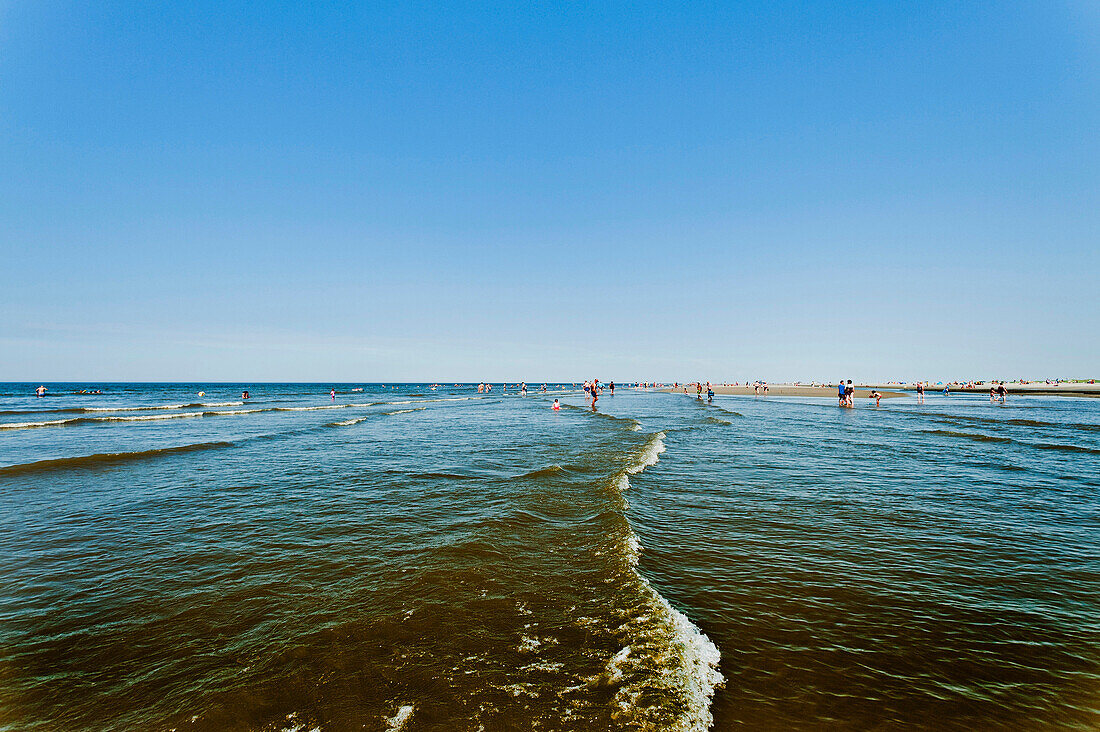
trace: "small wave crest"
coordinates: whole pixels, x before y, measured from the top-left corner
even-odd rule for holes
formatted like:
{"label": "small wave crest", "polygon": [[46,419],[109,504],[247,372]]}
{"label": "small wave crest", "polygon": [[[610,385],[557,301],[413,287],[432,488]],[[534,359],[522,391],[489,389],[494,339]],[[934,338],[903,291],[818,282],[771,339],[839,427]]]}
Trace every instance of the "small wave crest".
{"label": "small wave crest", "polygon": [[173,447],[132,452],[112,453],[102,453],[83,456],[53,459],[0,467],[0,475],[12,475],[70,469],[95,468],[133,461],[152,459],[172,455],[234,446],[233,442],[218,441]]}
{"label": "small wave crest", "polygon": [[426,407],[419,407],[415,408],[405,409],[386,412],[383,414],[387,415],[394,415],[403,414],[420,411],[427,409]]}
{"label": "small wave crest", "polygon": [[634,457],[633,461],[625,470],[626,474],[633,475],[642,472],[645,468],[655,464],[659,461],[659,455],[667,450],[663,441],[666,436],[666,432],[658,432],[651,435],[644,445]]}
{"label": "small wave crest", "polygon": [[561,465],[554,464],[519,475],[512,477],[516,479],[544,478],[559,474],[565,470]]}
{"label": "small wave crest", "polygon": [[1004,437],[999,437],[966,432],[961,432],[949,430],[924,430],[924,433],[942,436],[962,438],[980,442],[985,442],[1008,443],[1013,442],[1012,438]]}

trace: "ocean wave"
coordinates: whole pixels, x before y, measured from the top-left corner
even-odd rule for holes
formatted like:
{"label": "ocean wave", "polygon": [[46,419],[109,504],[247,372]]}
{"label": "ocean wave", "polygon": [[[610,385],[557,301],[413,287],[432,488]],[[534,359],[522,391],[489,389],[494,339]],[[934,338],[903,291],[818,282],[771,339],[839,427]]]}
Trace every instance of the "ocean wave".
{"label": "ocean wave", "polygon": [[706,416],[705,421],[712,424],[716,424],[726,426],[731,426],[733,423],[727,420],[726,420],[711,416]]}
{"label": "ocean wave", "polygon": [[331,404],[329,405],[320,405],[304,407],[274,407],[270,409],[273,411],[288,411],[292,412],[307,411],[313,411],[348,408],[355,405],[349,404]]}
{"label": "ocean wave", "polygon": [[71,418],[67,419],[62,419],[33,422],[6,423],[0,424],[0,430],[27,429],[56,426],[65,426],[88,422],[93,420],[89,418]]}
{"label": "ocean wave", "polygon": [[110,416],[89,418],[85,421],[94,422],[136,422],[155,421],[184,418],[201,417],[209,413],[201,412],[185,412],[172,414],[139,416]]}
{"label": "ocean wave", "polygon": [[555,464],[522,474],[513,477],[513,479],[523,479],[547,477],[561,473],[564,469],[562,466]]}
{"label": "ocean wave", "polygon": [[241,401],[234,401],[230,402],[202,402],[149,406],[127,407],[89,407],[79,408],[79,411],[86,412],[121,412],[136,411],[169,410],[200,408],[236,406],[241,406],[245,403]]}
{"label": "ocean wave", "polygon": [[53,459],[0,467],[0,475],[11,475],[71,469],[93,468],[140,460],[145,460],[172,455],[234,446],[233,442],[218,441],[132,452],[112,453],[102,453],[83,456]]}
{"label": "ocean wave", "polygon": [[413,412],[420,411],[427,409],[427,407],[416,407],[418,408],[405,409],[388,412],[384,412],[385,415],[393,415],[404,414]]}
{"label": "ocean wave", "polygon": [[186,412],[150,415],[114,415],[91,417],[76,417],[64,419],[48,420],[34,422],[0,423],[0,430],[27,429],[46,427],[61,427],[100,423],[123,422],[144,422],[215,416],[230,416],[275,411],[270,408],[259,408],[257,409],[205,411],[201,412]]}
{"label": "ocean wave", "polygon": [[[624,567],[638,582],[642,601],[642,611],[622,624],[629,641],[607,661],[603,678],[594,681],[618,686],[613,699],[612,718],[638,728],[670,730],[674,732],[707,732],[713,721],[710,706],[715,693],[724,680],[718,669],[720,652],[713,642],[682,613],[671,605],[638,570],[642,544],[628,522],[617,550]],[[629,485],[629,475],[634,475],[657,463],[665,448],[663,431],[652,434],[636,454],[628,467],[613,477],[619,496]],[[642,700],[658,687],[682,700],[673,708],[649,704]]]}
{"label": "ocean wave", "polygon": [[667,450],[663,441],[666,436],[666,432],[658,432],[651,435],[639,452],[635,455],[635,459],[624,471],[630,475],[638,474],[647,467],[656,464],[659,460],[659,455]]}
{"label": "ocean wave", "polygon": [[1037,443],[1023,442],[1020,444],[1025,444],[1031,447],[1044,450],[1050,450],[1089,454],[1100,454],[1100,449],[1085,446],[1058,444],[1054,443]]}
{"label": "ocean wave", "polygon": [[930,434],[949,437],[955,437],[967,439],[979,442],[984,442],[1007,443],[1014,442],[1013,438],[1003,437],[991,436],[974,433],[953,431],[949,430],[940,430],[923,430],[926,434]]}
{"label": "ocean wave", "polygon": [[329,423],[328,427],[329,426],[337,427],[350,426],[357,424],[369,419],[369,416],[365,416],[363,417],[355,418],[347,420],[337,422]]}

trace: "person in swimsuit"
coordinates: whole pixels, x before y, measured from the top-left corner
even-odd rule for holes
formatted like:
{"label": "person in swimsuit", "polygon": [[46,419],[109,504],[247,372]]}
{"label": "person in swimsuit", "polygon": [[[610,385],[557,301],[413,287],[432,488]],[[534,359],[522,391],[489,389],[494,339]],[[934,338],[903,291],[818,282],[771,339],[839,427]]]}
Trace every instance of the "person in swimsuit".
{"label": "person in swimsuit", "polygon": [[35,391],[37,397],[44,397],[45,393],[46,393],[47,389],[44,385],[40,385]]}
{"label": "person in swimsuit", "polygon": [[917,381],[917,396],[919,405],[924,403],[924,386],[922,381]]}
{"label": "person in swimsuit", "polygon": [[881,393],[876,390],[872,390],[870,394],[870,398],[874,398],[876,402],[876,406],[879,406],[882,397]]}
{"label": "person in swimsuit", "polygon": [[848,379],[845,388],[845,394],[846,406],[850,407],[854,407],[854,388],[852,384],[852,380]]}
{"label": "person in swimsuit", "polygon": [[838,385],[838,392],[839,406],[845,406],[846,398],[846,390],[843,378]]}
{"label": "person in swimsuit", "polygon": [[560,404],[558,399],[556,398],[553,403],[552,408],[554,410],[560,410],[561,408]]}
{"label": "person in swimsuit", "polygon": [[334,388],[330,391],[332,401],[336,401],[335,400],[336,393]]}

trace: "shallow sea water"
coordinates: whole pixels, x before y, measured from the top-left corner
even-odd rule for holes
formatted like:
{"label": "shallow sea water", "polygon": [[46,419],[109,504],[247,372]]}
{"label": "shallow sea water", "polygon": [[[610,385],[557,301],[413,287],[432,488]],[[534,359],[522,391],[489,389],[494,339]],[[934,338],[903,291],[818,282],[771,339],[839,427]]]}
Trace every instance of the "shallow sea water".
{"label": "shallow sea water", "polygon": [[[1012,396],[1004,406],[971,396],[904,398],[842,411],[827,400],[718,396],[711,405],[687,396],[625,390],[603,395],[594,414],[576,391],[478,394],[473,386],[339,385],[335,403],[327,385],[107,385],[105,395],[28,396],[35,385],[0,385],[0,660],[0,728],[15,730],[313,730],[1095,729],[1100,722],[1100,400]],[[560,413],[548,409],[555,395],[567,405]]]}

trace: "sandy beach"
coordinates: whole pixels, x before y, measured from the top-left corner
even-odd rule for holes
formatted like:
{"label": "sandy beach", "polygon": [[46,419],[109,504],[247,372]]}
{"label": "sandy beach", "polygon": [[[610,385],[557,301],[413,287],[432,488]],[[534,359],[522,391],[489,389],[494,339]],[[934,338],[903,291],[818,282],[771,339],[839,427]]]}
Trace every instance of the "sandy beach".
{"label": "sandy beach", "polygon": [[[814,386],[783,384],[769,385],[766,395],[762,391],[757,393],[751,385],[745,386],[712,386],[714,393],[721,395],[772,396],[805,396],[837,398],[837,386]],[[865,387],[861,386],[856,389],[854,396],[858,398],[870,398],[871,388],[877,388],[882,394],[882,398],[886,399],[907,396],[903,391],[897,391],[898,387]],[[685,393],[694,396],[696,392],[694,386],[689,386],[685,392],[683,387],[666,390],[672,393]]]}
{"label": "sandy beach", "polygon": [[[1007,382],[1006,386],[1010,395],[1047,395],[1100,397],[1100,384],[1078,383],[1062,383],[1058,384],[1032,383],[1023,384]],[[954,383],[950,384],[950,392],[955,393],[982,394],[988,395],[992,382],[980,385],[966,386]],[[916,384],[869,384],[865,388],[876,388],[880,390],[900,390],[904,392],[915,392]],[[925,388],[928,393],[941,392],[946,384],[926,383]]]}

